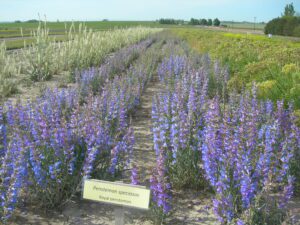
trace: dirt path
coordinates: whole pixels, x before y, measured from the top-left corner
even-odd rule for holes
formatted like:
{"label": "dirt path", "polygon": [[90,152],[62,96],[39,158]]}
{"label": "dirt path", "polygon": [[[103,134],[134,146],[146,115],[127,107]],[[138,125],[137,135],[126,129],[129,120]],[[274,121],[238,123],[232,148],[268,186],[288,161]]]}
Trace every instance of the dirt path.
{"label": "dirt path", "polygon": [[149,180],[152,168],[155,166],[155,162],[156,158],[155,153],[153,149],[153,138],[151,130],[151,122],[152,102],[152,98],[158,93],[164,90],[164,86],[160,83],[156,75],[148,85],[141,98],[141,105],[132,116],[132,121],[131,125],[134,129],[135,141],[133,157],[132,164],[136,165],[138,169],[140,182],[143,185],[149,186]]}

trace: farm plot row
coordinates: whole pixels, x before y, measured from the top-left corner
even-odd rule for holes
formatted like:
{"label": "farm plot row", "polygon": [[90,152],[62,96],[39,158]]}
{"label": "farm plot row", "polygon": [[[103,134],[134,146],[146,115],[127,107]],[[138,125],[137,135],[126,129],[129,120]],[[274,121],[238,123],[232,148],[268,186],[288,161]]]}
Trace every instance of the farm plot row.
{"label": "farm plot row", "polygon": [[[100,68],[92,68],[77,74],[78,88],[62,90],[49,90],[42,96],[36,100],[18,104],[14,106],[8,101],[1,110],[1,195],[1,217],[4,221],[9,218],[20,200],[24,198],[48,208],[52,208],[61,206],[78,191],[83,176],[88,177],[97,175],[107,179],[111,179],[119,174],[128,163],[128,158],[134,140],[132,130],[128,128],[126,116],[138,103],[140,95],[151,74],[155,62],[151,57],[147,58],[153,51],[144,52],[150,47],[156,49],[160,45],[153,39],[149,39],[119,52]],[[133,62],[137,55],[141,52],[145,53],[134,64]],[[133,63],[129,69],[127,63]]]}
{"label": "farm plot row", "polygon": [[223,67],[217,62],[213,62],[208,55],[201,56],[188,52],[184,54],[175,51],[170,57],[163,60],[158,69],[159,80],[166,85],[165,93],[159,93],[154,97],[152,114],[153,126],[154,148],[157,158],[157,164],[150,179],[158,225],[172,215],[172,194],[179,190],[196,189],[214,193],[213,204],[213,210],[221,224],[281,224],[285,221],[291,222],[286,205],[290,198],[299,191],[300,179],[299,173],[300,147],[300,130],[295,123],[294,109],[291,103],[286,108],[283,101],[258,100],[257,95],[257,87],[254,83],[251,90],[239,93],[235,92],[229,92],[228,85],[230,74],[227,67]]}
{"label": "farm plot row", "polygon": [[16,208],[25,204],[36,205],[48,209],[56,209],[61,208],[80,191],[83,178],[92,178],[110,180],[119,179],[125,170],[130,169],[130,162],[134,140],[133,131],[129,123],[129,115],[140,103],[140,97],[148,82],[156,72],[158,63],[162,58],[171,53],[164,47],[169,41],[163,36],[151,36],[153,37],[117,52],[100,67],[94,67],[75,72],[76,82],[76,88],[47,90],[44,94],[36,99],[14,104],[8,101],[0,109],[0,126],[1,136],[0,141],[1,165],[0,170],[1,220],[5,222],[10,220]]}
{"label": "farm plot row", "polygon": [[[221,224],[279,224],[289,220],[286,204],[300,185],[299,163],[300,157],[300,130],[295,124],[293,105],[279,100],[276,104],[269,100],[259,100],[256,96],[256,85],[249,91],[244,90],[238,94],[227,87],[230,73],[229,69],[212,60],[208,55],[200,55],[192,52],[185,42],[160,34],[116,53],[101,66],[74,72],[73,76],[77,84],[75,88],[59,90],[48,90],[40,97],[34,100],[14,105],[8,102],[0,109],[0,166],[0,213],[2,221],[10,221],[15,209],[23,203],[36,204],[44,208],[60,208],[80,190],[83,177],[110,180],[120,179],[126,170],[131,168],[130,161],[133,156],[134,135],[129,120],[130,115],[140,103],[140,98],[148,83],[156,72],[165,89],[153,98],[152,120],[153,146],[156,156],[150,182],[152,197],[151,209],[154,214],[154,222],[158,224],[171,221],[174,205],[172,198],[178,190],[194,189],[213,194],[213,209]],[[139,183],[136,168],[132,172],[132,183]]]}
{"label": "farm plot row", "polygon": [[207,53],[215,60],[219,60],[224,65],[228,65],[231,75],[228,83],[228,87],[231,91],[235,90],[241,92],[244,88],[251,89],[253,81],[257,82],[257,94],[260,99],[270,99],[274,101],[283,99],[287,102],[294,101],[295,110],[300,109],[300,67],[299,63],[300,55],[300,47],[299,40],[295,40],[286,38],[278,37],[269,38],[261,35],[243,34],[237,34],[225,32],[220,32],[204,30],[179,29],[172,31],[188,42],[192,48],[202,54]]}
{"label": "farm plot row", "polygon": [[70,30],[67,40],[63,42],[55,42],[49,34],[49,30],[45,27],[40,26],[34,34],[34,40],[31,46],[14,52],[13,54],[6,51],[5,43],[0,43],[0,98],[4,98],[18,91],[18,86],[25,82],[29,83],[32,82],[50,80],[55,75],[65,76],[65,80],[74,81],[74,74],[75,70],[79,70],[93,66],[96,66],[103,62],[105,58],[110,52],[115,51],[123,47],[137,42],[145,38],[152,33],[159,31],[159,29],[141,28],[142,27],[121,30],[117,30],[102,32],[94,32],[81,26],[77,32]]}

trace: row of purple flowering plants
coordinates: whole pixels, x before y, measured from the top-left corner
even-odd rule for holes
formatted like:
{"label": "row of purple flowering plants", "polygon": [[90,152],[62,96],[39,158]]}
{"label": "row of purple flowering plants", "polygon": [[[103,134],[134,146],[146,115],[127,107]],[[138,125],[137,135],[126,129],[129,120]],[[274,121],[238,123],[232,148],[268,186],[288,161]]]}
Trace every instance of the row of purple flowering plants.
{"label": "row of purple flowering plants", "polygon": [[129,125],[129,114],[139,103],[140,97],[148,81],[157,67],[162,41],[155,37],[124,49],[112,56],[99,68],[93,68],[76,73],[77,86],[71,89],[53,90],[47,90],[41,97],[25,102],[13,104],[9,101],[0,107],[0,215],[1,221],[6,221],[12,216],[15,209],[21,204],[35,204],[47,208],[61,208],[73,196],[79,191],[83,178],[113,179],[119,176],[128,167],[134,142],[133,130]]}
{"label": "row of purple flowering plants", "polygon": [[212,202],[214,213],[221,224],[279,224],[288,219],[286,206],[293,193],[295,184],[299,187],[300,137],[300,129],[296,126],[292,103],[276,102],[257,99],[255,83],[251,90],[246,89],[241,93],[228,93],[226,88],[229,75],[229,69],[210,59],[207,55],[199,56],[189,52],[181,53],[175,52],[169,57],[164,59],[157,69],[160,80],[166,86],[165,91],[154,97],[152,110],[154,149],[157,157],[157,164],[153,171],[151,179],[151,187],[153,191],[153,201],[158,215],[162,220],[172,213],[172,190],[190,188],[212,190],[214,194]]}

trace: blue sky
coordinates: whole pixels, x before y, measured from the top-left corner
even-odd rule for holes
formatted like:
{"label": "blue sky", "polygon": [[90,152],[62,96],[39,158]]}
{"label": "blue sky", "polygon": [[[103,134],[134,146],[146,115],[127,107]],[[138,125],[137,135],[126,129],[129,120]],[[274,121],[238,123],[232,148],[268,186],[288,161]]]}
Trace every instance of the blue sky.
{"label": "blue sky", "polygon": [[253,21],[254,17],[259,21],[267,21],[275,17],[280,16],[283,11],[284,6],[288,3],[294,2],[295,10],[300,12],[300,0],[207,0],[0,0],[0,21],[28,20],[29,19],[38,18],[39,13],[43,18],[45,14],[48,21],[57,20],[101,20],[105,18],[112,20],[153,20],[161,18],[169,18],[184,19],[188,20],[192,17],[197,18],[213,18],[217,17],[222,20],[247,21]]}

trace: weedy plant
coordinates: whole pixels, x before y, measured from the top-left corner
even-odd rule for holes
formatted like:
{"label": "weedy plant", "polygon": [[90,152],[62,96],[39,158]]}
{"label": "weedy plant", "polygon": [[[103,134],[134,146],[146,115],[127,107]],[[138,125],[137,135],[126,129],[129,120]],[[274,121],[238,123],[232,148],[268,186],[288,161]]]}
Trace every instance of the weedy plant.
{"label": "weedy plant", "polygon": [[17,90],[16,85],[14,82],[14,78],[18,76],[19,72],[19,67],[17,66],[15,61],[13,55],[8,54],[6,50],[5,42],[1,42],[3,43],[0,43],[0,99],[5,97],[12,93],[16,92]]}
{"label": "weedy plant", "polygon": [[[31,79],[34,81],[44,81],[49,80],[56,71],[54,70],[55,66],[54,56],[55,52],[55,41],[50,39],[49,33],[49,29],[47,28],[46,23],[40,23],[40,24],[36,31],[33,32],[33,36],[34,42],[29,48],[23,49],[23,54],[24,60],[27,64],[28,67],[23,68],[24,74],[29,74]],[[60,51],[57,48],[56,51]]]}
{"label": "weedy plant", "polygon": [[55,37],[50,37],[46,22],[39,24],[38,29],[32,33],[33,43],[27,48],[23,48],[16,56],[12,55],[7,59],[5,48],[5,44],[1,44],[1,62],[3,65],[0,72],[0,76],[3,81],[1,84],[3,91],[1,95],[10,95],[13,91],[11,84],[8,78],[8,74],[16,73],[16,79],[18,78],[17,73],[20,67],[22,74],[27,75],[34,81],[45,81],[51,79],[53,75],[66,74],[61,72],[67,71],[71,75],[69,80],[75,83],[75,72],[103,63],[106,56],[110,53],[128,45],[138,42],[152,34],[160,31],[160,29],[144,28],[140,27],[134,28],[96,32],[81,25],[76,29],[73,24],[66,33],[64,41],[57,42]]}
{"label": "weedy plant", "polygon": [[258,85],[258,97],[264,99],[270,99],[274,101],[283,99],[287,102],[294,101],[295,109],[299,109],[300,105],[299,102],[299,60],[300,56],[299,47],[299,43],[291,40],[279,38],[270,38],[259,35],[245,34],[237,34],[204,30],[180,29],[173,29],[173,32],[188,41],[191,47],[202,54],[207,53],[215,60],[219,60],[222,65],[228,66],[230,77],[228,84],[229,91],[236,91],[240,94],[246,86],[249,91],[254,80]]}

